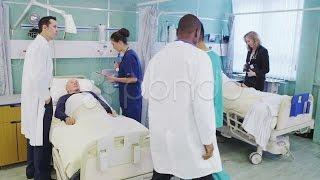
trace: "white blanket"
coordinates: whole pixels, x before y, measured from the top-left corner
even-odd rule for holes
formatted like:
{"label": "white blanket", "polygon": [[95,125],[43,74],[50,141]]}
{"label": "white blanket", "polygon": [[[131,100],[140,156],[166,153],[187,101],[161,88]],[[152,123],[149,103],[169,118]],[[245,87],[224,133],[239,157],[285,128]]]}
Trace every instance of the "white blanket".
{"label": "white blanket", "polygon": [[93,95],[88,92],[81,92],[83,93],[78,93],[71,96],[70,96],[66,102],[66,105],[65,112],[68,116],[72,116],[72,114],[79,106],[84,105],[87,109],[91,109],[94,108],[99,105],[99,102],[95,99]]}
{"label": "white blanket", "polygon": [[270,138],[271,132],[273,128],[272,125],[273,119],[277,117],[272,116],[272,111],[271,106],[264,102],[258,101],[260,102],[255,103],[247,113],[244,119],[242,126],[246,132],[250,134],[255,138],[255,142],[265,150]]}
{"label": "white blanket", "polygon": [[257,102],[251,106],[250,110],[247,113],[245,117],[242,125],[243,129],[253,136],[254,137],[257,144],[262,147],[263,150],[265,150],[270,138],[271,132],[274,127],[272,123],[273,118],[274,116],[278,116],[278,112],[283,97],[280,96],[276,94],[271,94],[268,96],[266,96],[262,98]]}
{"label": "white blanket", "polygon": [[288,97],[280,95],[266,92],[257,91],[253,88],[241,87],[238,83],[233,81],[224,75],[223,80],[224,108],[227,110],[231,109],[245,116],[242,126],[245,131],[246,131],[254,137],[257,144],[265,150],[270,138],[271,132],[275,127],[277,123],[277,118],[281,103],[283,98]]}
{"label": "white blanket", "polygon": [[[269,108],[271,108],[271,112],[273,116],[278,116],[280,106],[282,99],[286,98],[289,96],[276,94],[265,92],[258,91],[253,88],[241,87],[240,84],[228,78],[227,76],[223,75],[223,89],[224,105],[224,109],[225,111],[230,110],[236,111],[237,112],[244,116],[246,115],[249,110],[253,107],[255,103],[262,102],[264,102],[268,104]],[[273,127],[277,124],[275,123],[277,122],[273,123]]]}
{"label": "white blanket", "polygon": [[280,105],[284,96],[282,96],[275,94],[271,94],[268,96],[266,96],[262,98],[257,102],[251,106],[251,108],[247,113],[244,119],[242,126],[245,130],[255,138],[255,142],[265,150],[270,138],[271,133],[274,128],[275,125],[273,125],[274,119],[276,123],[276,120],[278,115],[278,111],[280,107]]}
{"label": "white blanket", "polygon": [[223,84],[224,102],[224,106],[225,110],[232,110],[237,112],[245,116],[242,126],[244,129],[246,131],[254,137],[257,144],[259,145],[265,150],[271,134],[272,129],[274,129],[277,123],[277,118],[282,100],[285,96],[280,95],[271,93],[258,91],[253,88],[240,87],[237,83],[225,76],[223,76]]}
{"label": "white blanket", "polygon": [[[97,100],[95,106],[90,106],[84,101],[74,100],[70,99],[65,106],[75,110],[69,112],[76,120],[76,124],[69,126],[57,119],[54,119],[51,127],[50,136],[50,140],[56,149],[58,149],[62,161],[62,165],[66,173],[69,178],[81,167],[81,156],[87,145],[105,136],[110,136],[116,132],[117,134],[122,133],[124,134],[132,132],[142,131],[149,132],[146,128],[139,123],[132,119],[123,116],[113,117],[106,112]],[[82,102],[80,105],[77,103]]]}
{"label": "white blanket", "polygon": [[237,112],[243,115],[244,116],[249,110],[253,104],[254,104],[263,98],[274,94],[258,91],[253,88],[240,87],[237,83],[229,79],[223,79],[223,87],[224,105],[224,109],[227,110],[232,110]]}

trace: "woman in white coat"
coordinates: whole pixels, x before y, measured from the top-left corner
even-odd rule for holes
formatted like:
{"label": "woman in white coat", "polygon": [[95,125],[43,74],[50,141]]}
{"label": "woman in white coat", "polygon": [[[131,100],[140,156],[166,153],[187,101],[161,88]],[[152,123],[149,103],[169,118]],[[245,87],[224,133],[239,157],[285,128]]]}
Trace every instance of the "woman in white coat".
{"label": "woman in white coat", "polygon": [[32,43],[28,46],[24,62],[22,81],[21,102],[21,125],[22,123],[21,132],[24,134],[28,141],[27,156],[27,164],[26,175],[28,179],[34,178],[36,180],[46,180],[50,179],[50,170],[51,152],[52,148],[49,139],[49,134],[53,111],[51,99],[49,91],[49,87],[52,77],[52,72],[53,68],[50,48],[49,45],[49,41],[54,39],[57,34],[57,29],[56,18],[51,16],[43,17],[39,22],[39,34]]}
{"label": "woman in white coat", "polygon": [[168,44],[158,53],[152,58],[146,70],[143,83],[144,97],[149,100],[149,110],[150,144],[153,163],[154,167],[153,180],[169,180],[173,175],[183,179],[190,179],[213,180],[212,173],[219,172],[222,170],[220,157],[215,134],[214,112],[213,93],[213,75],[211,62],[209,56],[204,52],[194,46],[199,40],[201,24],[199,20],[196,16],[188,14],[180,19],[177,33],[178,37],[178,41]]}

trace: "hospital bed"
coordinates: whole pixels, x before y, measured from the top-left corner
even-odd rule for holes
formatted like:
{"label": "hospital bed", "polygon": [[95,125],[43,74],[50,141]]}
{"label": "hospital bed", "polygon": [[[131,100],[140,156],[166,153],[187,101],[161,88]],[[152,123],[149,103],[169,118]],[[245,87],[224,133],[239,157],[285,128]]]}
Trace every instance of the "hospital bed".
{"label": "hospital bed", "polygon": [[[68,126],[63,122],[53,117],[50,134],[50,140],[53,145],[53,163],[57,176],[57,180],[68,180],[74,178],[76,174],[80,171],[80,180],[104,180],[114,180],[126,179],[135,180],[144,180],[151,179],[153,167],[149,144],[149,130],[134,120],[123,116],[111,117],[106,114],[100,113],[105,110],[102,108],[95,111],[84,106],[80,106],[74,114],[82,117],[76,117],[76,125]],[[54,106],[60,95],[66,94],[65,87],[67,79],[72,78],[77,78],[80,84],[81,91],[93,91],[102,98],[100,90],[90,81],[80,76],[73,77],[55,77],[51,86],[51,93]]]}
{"label": "hospital bed", "polygon": [[[234,85],[237,83],[224,77],[223,89],[224,93],[224,126],[218,129],[222,135],[229,138],[233,137],[257,147],[257,151],[250,154],[249,159],[252,164],[260,164],[262,161],[263,150],[275,154],[284,155],[284,157],[290,157],[294,158],[293,154],[290,151],[290,145],[288,133],[300,131],[307,131],[314,128],[314,121],[312,118],[313,98],[310,94],[309,98],[310,108],[309,113],[302,114],[290,117],[291,102],[292,96],[280,95],[257,91],[252,88],[244,88]],[[275,99],[279,99],[278,106],[275,107],[275,112],[272,116],[271,123],[271,133],[270,138],[266,146],[265,150],[255,142],[255,137],[245,131],[243,127],[244,118],[249,110],[262,98],[267,96],[271,96]],[[253,93],[253,95],[244,95],[246,92]],[[245,96],[245,98],[240,98],[241,96]]]}

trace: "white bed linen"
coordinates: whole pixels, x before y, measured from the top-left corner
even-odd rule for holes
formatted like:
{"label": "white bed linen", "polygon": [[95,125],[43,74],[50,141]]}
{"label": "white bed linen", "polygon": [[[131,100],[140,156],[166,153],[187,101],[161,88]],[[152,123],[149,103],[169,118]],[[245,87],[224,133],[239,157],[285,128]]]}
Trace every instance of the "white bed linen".
{"label": "white bed linen", "polygon": [[260,99],[256,103],[251,106],[250,110],[246,113],[242,127],[250,134],[255,137],[255,140],[257,144],[261,146],[263,150],[265,150],[270,138],[272,130],[275,126],[277,124],[272,124],[278,122],[273,120],[278,116],[278,112],[280,108],[282,100],[283,97],[276,94],[271,94],[269,95],[264,97]]}
{"label": "white bed linen", "polygon": [[285,95],[273,94],[274,93],[264,92],[258,91],[253,88],[240,87],[237,83],[233,81],[224,75],[223,78],[223,87],[224,105],[224,109],[225,111],[230,110],[232,110],[237,112],[243,115],[243,117],[251,110],[253,105],[259,102],[263,102],[267,104],[271,111],[272,116],[273,116],[271,124],[271,128],[275,128],[278,119],[273,117],[277,117],[282,104],[281,103],[283,99],[288,99],[289,97]]}
{"label": "white bed linen", "polygon": [[115,131],[118,134],[123,132],[124,136],[127,132],[145,131],[147,135],[148,130],[143,126],[139,123],[132,119],[123,116],[113,117],[106,112],[99,103],[95,108],[88,108],[85,103],[84,103],[75,110],[72,115],[76,120],[76,124],[69,126],[59,120],[54,118],[53,122],[51,126],[50,136],[50,140],[54,146],[59,152],[62,161],[62,165],[66,173],[69,178],[81,167],[81,157],[84,150],[87,145],[102,137],[110,135],[111,136]]}

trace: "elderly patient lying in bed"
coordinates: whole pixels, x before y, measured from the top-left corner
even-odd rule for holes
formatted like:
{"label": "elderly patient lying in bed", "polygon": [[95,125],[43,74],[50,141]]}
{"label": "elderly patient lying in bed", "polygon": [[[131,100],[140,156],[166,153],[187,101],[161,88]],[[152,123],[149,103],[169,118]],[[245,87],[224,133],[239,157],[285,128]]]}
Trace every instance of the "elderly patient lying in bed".
{"label": "elderly patient lying in bed", "polygon": [[241,86],[241,84],[229,78],[225,75],[223,73],[223,87],[224,105],[224,109],[226,110],[231,109],[245,115],[256,103],[263,102],[267,103],[268,105],[277,111],[281,102],[282,98],[288,98],[288,96],[265,92],[258,91],[253,88],[249,88],[247,87]]}
{"label": "elderly patient lying in bed", "polygon": [[66,86],[67,94],[59,98],[56,108],[55,113],[55,117],[66,122],[67,125],[71,125],[75,124],[76,120],[74,117],[72,117],[71,113],[74,109],[72,111],[72,107],[66,109],[66,103],[70,98],[74,98],[75,104],[80,104],[84,102],[89,106],[91,105],[92,107],[92,101],[98,101],[100,105],[104,108],[107,113],[111,115],[116,116],[116,113],[102,100],[94,93],[90,91],[87,91],[81,92],[79,82],[75,79],[71,79],[67,82]]}
{"label": "elderly patient lying in bed", "polygon": [[[58,150],[61,160],[61,166],[69,178],[73,176],[81,167],[82,154],[90,145],[95,144],[97,140],[103,137],[112,137],[116,134],[125,134],[143,130],[147,132],[143,126],[132,119],[122,116],[116,116],[110,114],[112,109],[95,94],[91,92],[79,92],[79,83],[75,80],[70,80],[67,84],[67,88],[68,94],[60,98],[56,108],[55,117],[51,126],[50,135],[50,140],[53,144],[54,148]],[[57,119],[57,118],[67,121],[64,123]],[[76,121],[74,125],[67,125],[66,123],[72,124]],[[70,122],[67,120],[71,118]]]}

